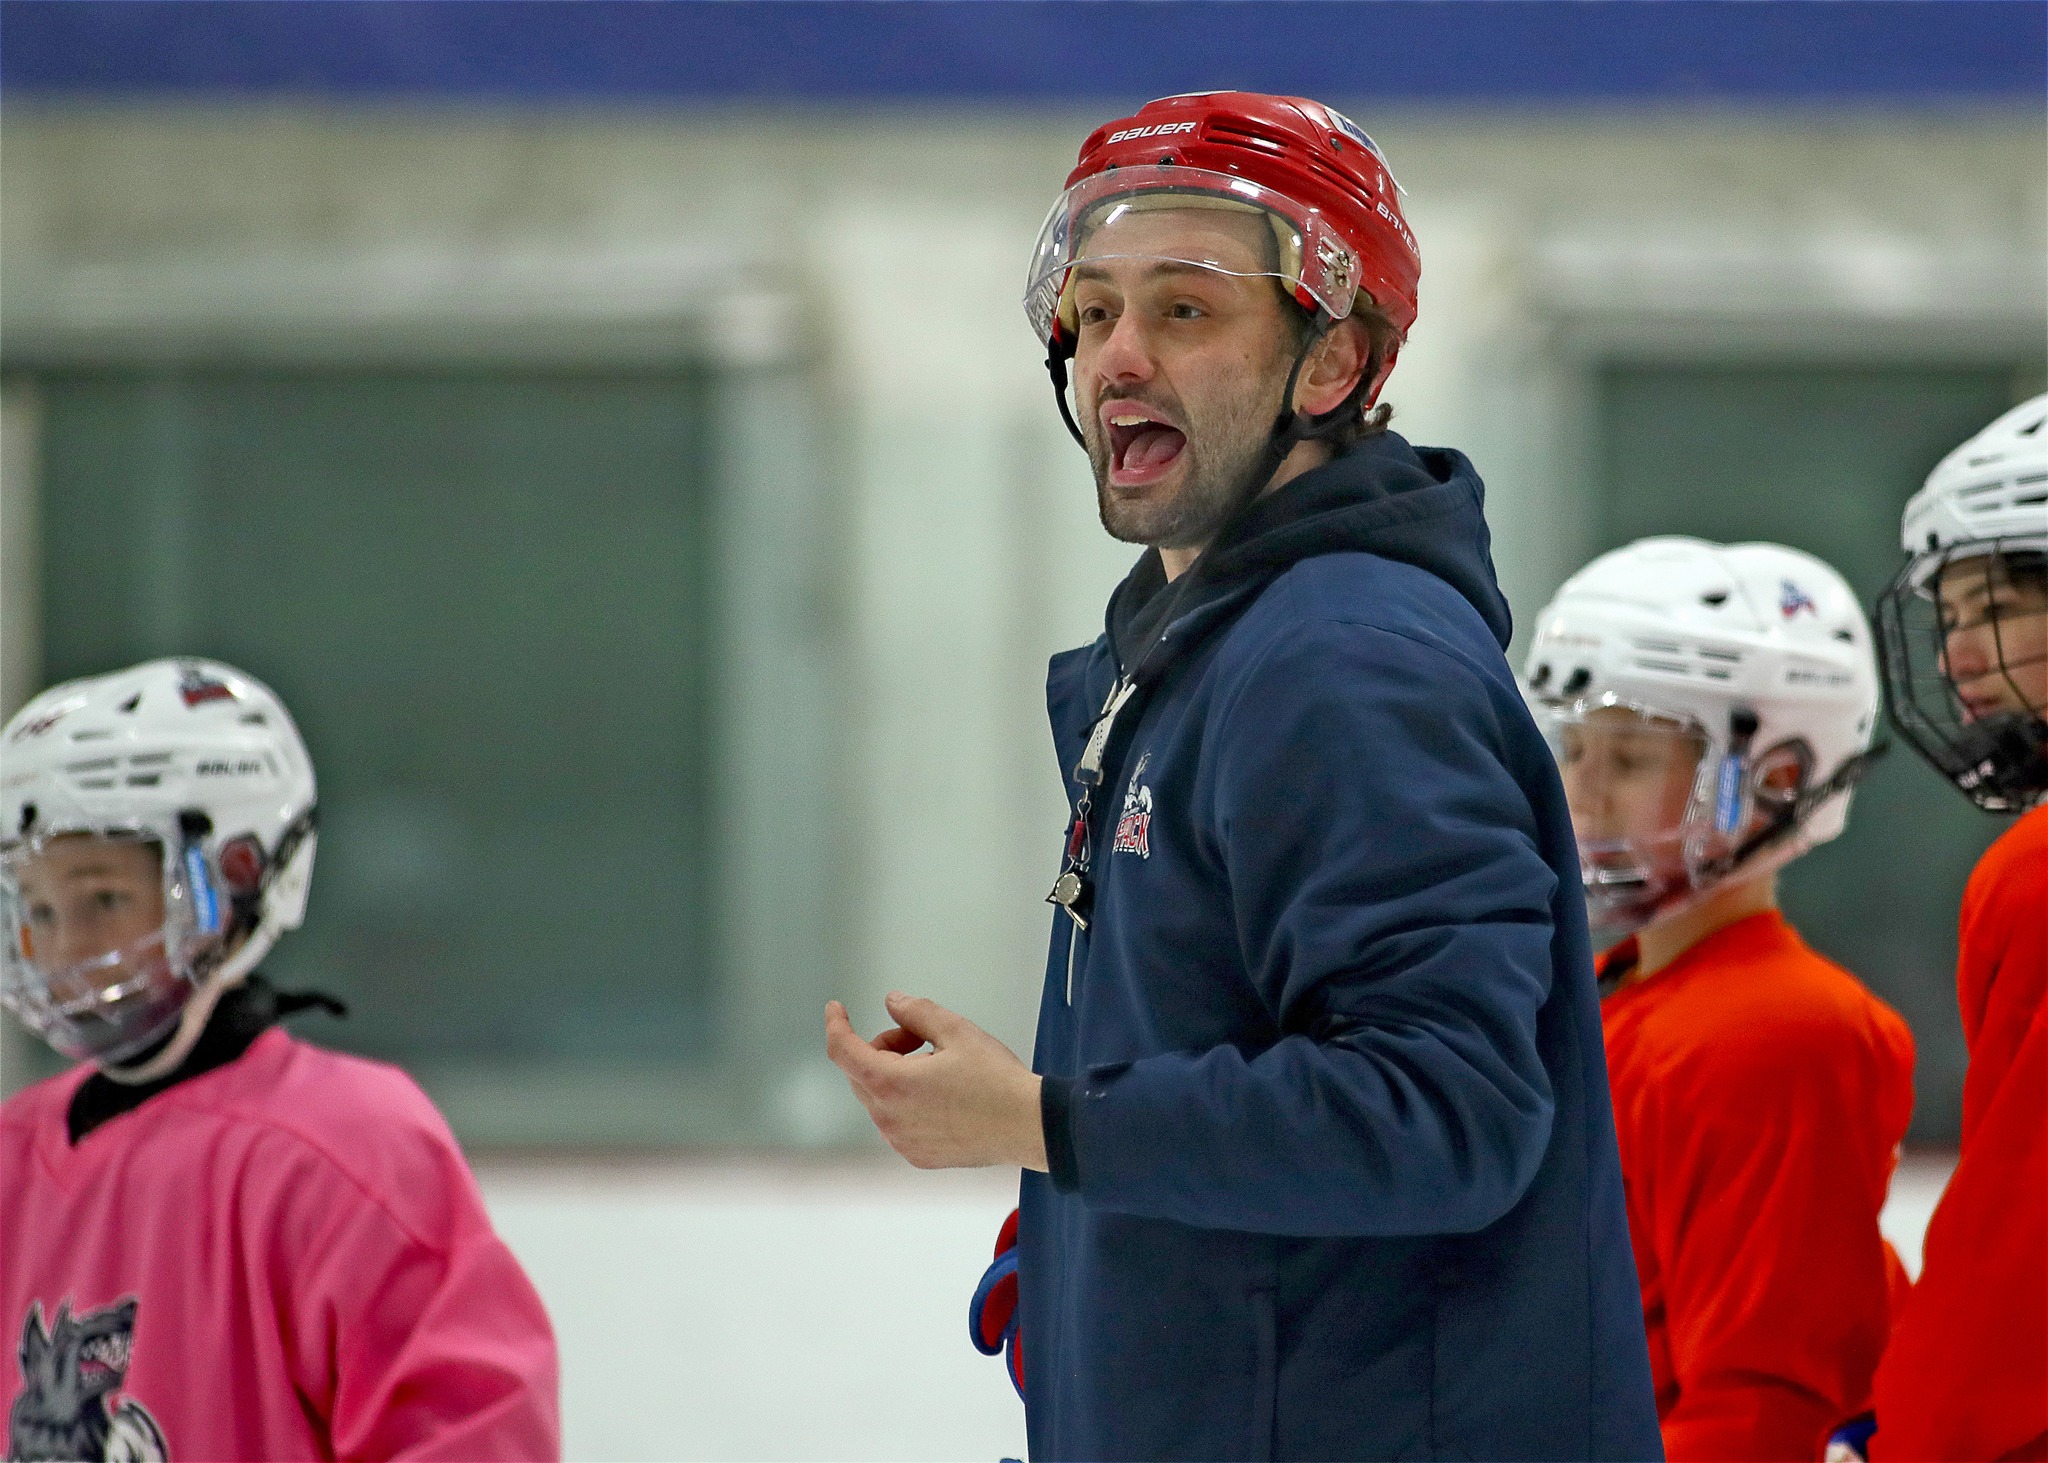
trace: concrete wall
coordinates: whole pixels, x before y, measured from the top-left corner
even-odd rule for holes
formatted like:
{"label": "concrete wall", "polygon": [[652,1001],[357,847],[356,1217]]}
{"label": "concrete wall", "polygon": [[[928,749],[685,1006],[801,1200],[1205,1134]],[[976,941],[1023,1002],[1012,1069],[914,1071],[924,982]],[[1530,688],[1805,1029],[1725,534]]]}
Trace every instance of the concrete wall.
{"label": "concrete wall", "polygon": [[[816,1052],[817,1003],[842,993],[870,1025],[891,986],[933,994],[1027,1047],[1062,800],[1037,701],[1044,656],[1094,634],[1105,595],[1132,555],[1096,528],[1086,467],[1059,429],[1017,297],[1025,253],[1090,117],[977,113],[600,113],[10,106],[0,191],[0,320],[8,363],[152,359],[708,359],[724,367],[730,510],[719,532],[731,571],[734,679],[722,701],[737,851],[729,883],[736,1037],[772,1087],[770,1137],[817,1143],[860,1133],[862,1120]],[[1972,356],[2040,346],[2047,244],[2039,115],[1397,115],[1352,104],[1395,161],[1427,259],[1421,320],[1389,391],[1404,431],[1467,449],[1488,479],[1499,570],[1524,622],[1588,547],[1583,472],[1588,371],[1614,356]]]}

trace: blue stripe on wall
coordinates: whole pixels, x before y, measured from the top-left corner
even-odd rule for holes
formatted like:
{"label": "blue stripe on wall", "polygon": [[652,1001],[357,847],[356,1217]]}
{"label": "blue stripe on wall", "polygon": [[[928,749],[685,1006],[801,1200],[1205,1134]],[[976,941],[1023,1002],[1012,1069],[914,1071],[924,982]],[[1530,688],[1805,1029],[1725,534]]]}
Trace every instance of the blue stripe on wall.
{"label": "blue stripe on wall", "polygon": [[0,5],[0,86],[11,92],[113,93],[166,92],[707,101],[1039,101],[1112,99],[1131,103],[1181,90],[1234,87],[1358,99],[1929,100],[1960,98],[2039,100],[2048,92],[2048,7],[2039,0],[1312,0],[157,0],[5,0]]}

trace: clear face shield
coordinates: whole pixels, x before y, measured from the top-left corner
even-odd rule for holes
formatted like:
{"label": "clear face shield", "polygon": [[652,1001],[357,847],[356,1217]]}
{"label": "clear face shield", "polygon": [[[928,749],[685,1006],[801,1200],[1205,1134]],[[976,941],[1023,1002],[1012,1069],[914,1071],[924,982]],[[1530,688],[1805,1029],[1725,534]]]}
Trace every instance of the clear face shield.
{"label": "clear face shield", "polygon": [[1336,320],[1350,315],[1357,295],[1357,262],[1353,253],[1319,211],[1242,177],[1173,164],[1112,169],[1077,182],[1052,206],[1033,252],[1024,289],[1025,310],[1040,341],[1051,343],[1056,326],[1067,341],[1076,333],[1070,290],[1075,268],[1124,261],[1194,267],[1233,277],[1273,279],[1306,306],[1318,306]]}
{"label": "clear face shield", "polygon": [[164,840],[145,830],[110,830],[99,832],[58,832],[0,848],[0,909],[9,935],[0,957],[0,1002],[66,1058],[116,1064],[146,1049],[173,1029],[202,972],[220,949],[229,916],[197,842],[168,857]]}
{"label": "clear face shield", "polygon": [[1729,868],[1756,809],[1757,792],[1739,732],[1721,747],[1696,720],[1606,696],[1571,702],[1542,702],[1532,708],[1560,767],[1578,843],[1582,875],[1596,948],[1614,944],[1701,890]]}

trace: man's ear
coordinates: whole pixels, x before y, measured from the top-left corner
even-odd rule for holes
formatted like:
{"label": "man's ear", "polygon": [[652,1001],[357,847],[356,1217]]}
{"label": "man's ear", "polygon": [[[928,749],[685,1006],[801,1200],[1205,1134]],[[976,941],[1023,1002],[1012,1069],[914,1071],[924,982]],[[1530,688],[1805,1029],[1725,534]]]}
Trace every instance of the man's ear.
{"label": "man's ear", "polygon": [[1339,408],[1357,386],[1370,365],[1370,337],[1363,323],[1353,317],[1335,323],[1320,339],[1303,368],[1295,395],[1296,409],[1307,415],[1319,416]]}

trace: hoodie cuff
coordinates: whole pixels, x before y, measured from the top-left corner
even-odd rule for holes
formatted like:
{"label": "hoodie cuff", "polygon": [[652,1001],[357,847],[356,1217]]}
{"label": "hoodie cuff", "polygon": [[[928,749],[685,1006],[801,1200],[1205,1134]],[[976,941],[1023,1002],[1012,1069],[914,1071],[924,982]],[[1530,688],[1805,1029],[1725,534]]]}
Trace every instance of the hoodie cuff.
{"label": "hoodie cuff", "polygon": [[1050,1178],[1056,1190],[1063,1193],[1075,1193],[1081,1188],[1072,1132],[1071,1105],[1075,1083],[1073,1079],[1045,1075],[1040,1080],[1040,1112]]}

